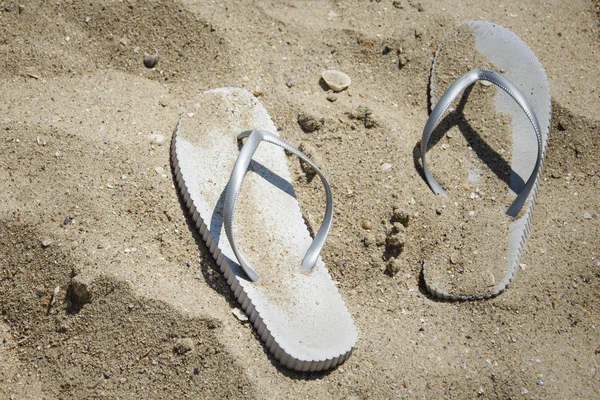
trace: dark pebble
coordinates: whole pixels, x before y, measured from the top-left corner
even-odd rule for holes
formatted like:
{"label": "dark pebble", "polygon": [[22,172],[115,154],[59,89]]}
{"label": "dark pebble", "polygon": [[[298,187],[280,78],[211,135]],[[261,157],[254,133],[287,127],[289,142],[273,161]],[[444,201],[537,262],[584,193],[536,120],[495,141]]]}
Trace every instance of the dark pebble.
{"label": "dark pebble", "polygon": [[157,65],[158,59],[158,57],[154,55],[145,55],[143,61],[145,67],[149,68],[153,68]]}

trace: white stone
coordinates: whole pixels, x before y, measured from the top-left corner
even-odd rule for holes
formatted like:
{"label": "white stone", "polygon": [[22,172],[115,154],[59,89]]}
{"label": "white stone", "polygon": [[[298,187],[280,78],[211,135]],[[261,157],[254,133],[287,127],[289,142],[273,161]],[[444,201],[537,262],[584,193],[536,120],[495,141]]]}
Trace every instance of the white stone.
{"label": "white stone", "polygon": [[239,321],[243,322],[247,322],[248,320],[248,318],[244,312],[239,308],[234,308],[233,310],[232,308],[232,313]]}

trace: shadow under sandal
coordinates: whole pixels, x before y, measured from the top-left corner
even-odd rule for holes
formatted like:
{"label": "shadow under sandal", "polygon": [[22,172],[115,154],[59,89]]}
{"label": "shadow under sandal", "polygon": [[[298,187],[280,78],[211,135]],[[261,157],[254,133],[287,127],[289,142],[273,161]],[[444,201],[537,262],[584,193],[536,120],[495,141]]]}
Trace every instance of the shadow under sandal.
{"label": "shadow under sandal", "polygon": [[[548,140],[551,111],[549,86],[543,68],[529,47],[515,34],[500,26],[487,22],[471,21],[456,27],[448,33],[437,49],[431,72],[431,114],[423,132],[421,144],[421,160],[426,181],[435,194],[442,194],[435,200],[437,213],[426,222],[430,228],[426,242],[428,258],[423,262],[423,276],[427,290],[436,298],[459,301],[489,299],[503,293],[514,280],[531,223],[535,201]],[[450,107],[463,94],[455,108]],[[443,182],[443,188],[431,171]]]}
{"label": "shadow under sandal", "polygon": [[[303,154],[280,138],[274,125],[262,104],[246,89],[223,88],[203,92],[182,115],[175,130],[172,146],[172,163],[178,186],[196,225],[240,304],[270,353],[283,365],[296,371],[320,371],[335,367],[348,358],[357,340],[357,333],[354,323],[336,286],[319,255],[331,226],[333,214],[332,191],[321,171]],[[296,155],[313,167],[325,187],[326,209],[322,226],[312,240],[305,223],[294,192],[284,149]]]}

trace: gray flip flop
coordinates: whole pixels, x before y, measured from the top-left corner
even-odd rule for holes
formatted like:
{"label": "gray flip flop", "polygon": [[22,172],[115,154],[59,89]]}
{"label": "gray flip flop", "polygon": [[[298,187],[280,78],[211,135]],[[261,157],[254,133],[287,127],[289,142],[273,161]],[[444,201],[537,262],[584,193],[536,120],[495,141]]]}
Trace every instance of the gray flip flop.
{"label": "gray flip flop", "polygon": [[[296,371],[317,371],[332,368],[348,359],[357,340],[357,332],[352,319],[336,286],[319,255],[332,222],[333,210],[332,192],[323,174],[306,156],[278,137],[276,128],[262,104],[246,89],[222,88],[202,93],[182,115],[175,130],[172,145],[172,163],[178,186],[196,225],[235,295],[266,347],[281,364]],[[296,155],[312,166],[324,184],[327,200],[324,222],[313,240],[310,236],[294,193],[284,149]]]}
{"label": "gray flip flop", "polygon": [[[434,193],[446,195],[444,190],[434,177],[428,167],[426,155],[431,135],[454,99],[477,81],[485,81],[498,87],[495,97],[496,111],[507,114],[511,117],[512,139],[512,157],[509,189],[515,199],[505,213],[513,219],[509,227],[509,236],[504,277],[489,293],[481,295],[452,294],[430,282],[425,262],[423,274],[427,289],[434,296],[442,299],[463,301],[493,298],[504,292],[514,280],[526,239],[529,234],[535,201],[548,140],[551,112],[551,101],[548,83],[543,67],[531,50],[518,36],[501,26],[487,22],[472,21],[460,25],[447,34],[438,47],[432,66],[430,84],[431,107],[432,111],[424,130],[421,145],[421,157],[426,180]],[[457,57],[458,62],[447,60],[447,47],[456,52],[469,52],[469,56]],[[470,69],[478,66],[469,64],[485,59],[483,68],[493,65],[497,71],[484,69]],[[453,83],[439,77],[453,75],[458,78]],[[445,68],[444,74],[439,72]]]}

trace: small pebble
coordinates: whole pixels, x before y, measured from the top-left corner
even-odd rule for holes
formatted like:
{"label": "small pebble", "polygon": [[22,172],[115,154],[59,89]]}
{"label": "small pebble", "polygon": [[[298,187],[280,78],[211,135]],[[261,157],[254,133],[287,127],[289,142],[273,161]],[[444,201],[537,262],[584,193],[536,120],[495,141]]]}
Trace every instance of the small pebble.
{"label": "small pebble", "polygon": [[239,308],[235,308],[233,309],[232,310],[232,314],[241,322],[247,322],[248,320],[248,318],[246,314]]}
{"label": "small pebble", "polygon": [[521,393],[523,395],[525,395],[529,393],[529,392],[526,388],[522,388]]}
{"label": "small pebble", "polygon": [[545,384],[543,380],[538,380],[537,379],[536,384],[543,387]]}
{"label": "small pebble", "polygon": [[288,79],[286,82],[286,86],[289,88],[293,87],[293,83],[291,79]]}
{"label": "small pebble", "polygon": [[158,61],[158,57],[154,55],[145,55],[143,59],[143,63],[145,67],[150,69],[155,67],[157,65]]}
{"label": "small pebble", "polygon": [[365,220],[362,221],[362,228],[366,230],[370,230],[372,229],[372,225],[371,221],[365,219]]}
{"label": "small pebble", "polygon": [[381,165],[381,169],[382,171],[386,171],[392,168],[392,164],[388,163],[385,163]]}
{"label": "small pebble", "polygon": [[328,93],[327,97],[325,98],[330,102],[334,102],[338,99],[337,95],[336,95],[333,93]]}
{"label": "small pebble", "polygon": [[322,77],[325,82],[329,88],[337,92],[339,92],[347,88],[351,83],[351,78],[346,74],[342,72],[335,70],[327,70],[322,73]]}
{"label": "small pebble", "polygon": [[109,143],[109,139],[107,138],[103,138],[103,142],[104,144],[108,144]]}
{"label": "small pebble", "polygon": [[584,212],[583,218],[586,219],[592,219],[592,215],[591,214],[586,212],[585,214]]}
{"label": "small pebble", "polygon": [[181,57],[185,57],[185,52],[183,50],[179,50],[178,52],[178,56]]}
{"label": "small pebble", "polygon": [[45,248],[49,247],[53,243],[51,239],[45,238],[46,239],[42,239],[41,242],[42,247]]}
{"label": "small pebble", "polygon": [[442,210],[438,208],[438,209],[435,210],[435,211],[437,215],[441,215],[442,214]]}
{"label": "small pebble", "polygon": [[164,135],[158,134],[152,134],[148,136],[148,140],[149,140],[151,144],[155,144],[161,146],[166,142],[166,139]]}
{"label": "small pebble", "polygon": [[450,131],[449,130],[446,134],[446,135],[448,138],[452,138],[454,136],[452,132]]}
{"label": "small pebble", "polygon": [[72,219],[68,216],[64,219],[63,224],[66,225],[67,225],[72,222]]}

